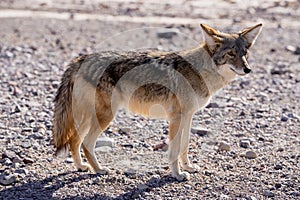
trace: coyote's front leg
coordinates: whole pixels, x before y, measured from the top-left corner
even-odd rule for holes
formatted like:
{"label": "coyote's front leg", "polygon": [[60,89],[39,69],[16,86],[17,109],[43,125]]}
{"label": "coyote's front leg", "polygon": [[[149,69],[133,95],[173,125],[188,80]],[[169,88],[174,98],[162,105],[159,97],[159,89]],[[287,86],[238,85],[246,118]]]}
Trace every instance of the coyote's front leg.
{"label": "coyote's front leg", "polygon": [[183,171],[184,170],[191,173],[195,173],[195,172],[199,171],[200,167],[199,166],[195,164],[191,164],[188,156],[189,148],[190,133],[192,117],[194,115],[190,114],[192,115],[187,116],[186,121],[183,125],[183,130],[181,143],[180,152],[180,158]]}
{"label": "coyote's front leg", "polygon": [[178,114],[174,116],[173,116],[170,121],[169,134],[169,142],[170,140],[169,149],[169,161],[170,167],[172,171],[172,176],[178,180],[179,181],[181,181],[185,179],[188,180],[189,178],[189,173],[187,172],[181,172],[179,164],[179,158],[180,156],[183,152],[181,148],[182,139],[184,139],[181,137],[186,136],[183,134],[184,128],[188,125],[185,123],[190,123],[191,118],[189,120],[187,116],[183,116],[182,114]]}

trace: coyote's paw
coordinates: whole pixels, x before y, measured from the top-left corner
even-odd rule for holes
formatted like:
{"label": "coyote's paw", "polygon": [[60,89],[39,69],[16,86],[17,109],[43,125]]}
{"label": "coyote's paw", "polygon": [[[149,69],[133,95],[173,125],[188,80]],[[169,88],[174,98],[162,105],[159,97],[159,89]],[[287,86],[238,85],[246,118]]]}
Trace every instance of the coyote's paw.
{"label": "coyote's paw", "polygon": [[89,164],[79,164],[81,165],[77,166],[78,171],[82,172],[86,172],[90,170],[91,169]]}
{"label": "coyote's paw", "polygon": [[200,169],[200,167],[196,164],[192,164],[188,165],[183,165],[182,168],[183,170],[191,173],[195,173],[199,171]]}
{"label": "coyote's paw", "polygon": [[174,175],[173,173],[173,177],[178,181],[186,181],[190,179],[190,174],[187,172],[181,172],[179,173]]}
{"label": "coyote's paw", "polygon": [[100,168],[96,170],[95,169],[95,173],[99,174],[100,175],[108,175],[110,171],[107,167],[102,167]]}

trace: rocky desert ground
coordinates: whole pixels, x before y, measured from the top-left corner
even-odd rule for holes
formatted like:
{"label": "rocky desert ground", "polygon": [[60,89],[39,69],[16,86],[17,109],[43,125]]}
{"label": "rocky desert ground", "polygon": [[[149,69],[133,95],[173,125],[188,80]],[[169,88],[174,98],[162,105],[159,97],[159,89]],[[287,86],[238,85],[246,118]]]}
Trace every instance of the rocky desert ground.
{"label": "rocky desert ground", "polygon": [[[255,0],[251,1],[231,0],[212,0],[208,1],[186,0],[167,1],[163,0],[144,1],[140,0],[71,0],[47,0],[1,0],[0,5],[0,139],[0,199],[245,199],[249,200],[262,199],[300,199],[300,39],[300,0]],[[197,45],[203,41],[199,23],[205,23],[224,31],[233,32],[260,22],[264,24],[263,30],[251,52],[249,63],[255,68],[251,74],[237,79],[215,96],[207,107],[196,113],[193,119],[193,129],[191,133],[190,159],[201,167],[201,171],[191,175],[191,180],[180,182],[171,177],[167,162],[167,148],[168,125],[167,121],[150,119],[120,111],[114,121],[98,140],[96,147],[97,156],[103,165],[111,169],[111,174],[102,176],[87,172],[77,172],[70,156],[64,159],[54,157],[54,148],[52,144],[52,120],[54,105],[53,100],[62,75],[69,61],[77,55],[110,49],[119,50],[132,50],[150,48],[175,51],[190,48]]]}

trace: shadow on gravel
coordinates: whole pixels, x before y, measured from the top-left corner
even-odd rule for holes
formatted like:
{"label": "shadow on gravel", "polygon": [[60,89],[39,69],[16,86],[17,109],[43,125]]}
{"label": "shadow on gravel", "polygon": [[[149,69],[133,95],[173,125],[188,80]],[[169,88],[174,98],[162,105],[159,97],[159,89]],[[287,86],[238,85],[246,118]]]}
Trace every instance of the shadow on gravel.
{"label": "shadow on gravel", "polygon": [[[75,172],[69,171],[69,172],[58,174],[57,176],[53,176],[37,181],[28,182],[21,185],[4,189],[0,191],[0,199],[40,199],[38,200],[45,199],[52,199],[53,197],[53,193],[59,189],[65,186],[67,186],[75,182],[79,182],[85,179],[90,179],[94,174],[93,175],[87,174],[79,174],[74,177],[74,173],[81,173],[79,172]],[[107,199],[107,197],[106,196],[102,197],[100,196],[96,198],[103,199]],[[67,177],[72,174],[73,176],[71,177]]]}
{"label": "shadow on gravel", "polygon": [[[176,183],[180,183],[175,179],[170,176],[171,175],[167,175],[160,178],[162,179],[151,177],[147,182],[143,183],[141,183],[133,187],[126,189],[125,193],[123,193],[117,196],[112,195],[110,196],[106,195],[96,194],[93,196],[85,197],[87,196],[83,196],[77,195],[79,196],[72,197],[72,199],[83,200],[89,199],[110,200],[124,200],[141,199],[145,196],[145,192],[148,192],[156,188],[159,188],[164,186],[168,184]],[[107,178],[106,183],[103,184],[110,184],[109,182],[110,178]],[[125,186],[123,187],[126,187],[126,183]],[[100,186],[99,189],[101,189]]]}
{"label": "shadow on gravel", "polygon": [[[100,176],[96,174],[82,174],[79,172],[69,171],[71,172],[62,173],[42,180],[31,182],[25,183],[21,185],[4,189],[0,191],[0,197],[4,199],[40,199],[38,200],[47,199],[53,199],[53,194],[58,190],[75,182],[79,182],[86,179],[92,179]],[[58,195],[59,199],[104,199],[132,199],[144,197],[144,193],[171,183],[176,183],[177,181],[173,178],[169,176],[165,176],[160,179],[152,177],[146,182],[127,189],[125,193],[121,194],[118,196],[111,196],[99,194],[95,194],[94,196],[83,196],[79,194],[76,196],[71,196],[63,198]],[[110,184],[109,181],[110,179],[109,176],[103,184]],[[99,184],[99,190],[101,190],[101,186]],[[77,173],[76,177],[73,173]]]}
{"label": "shadow on gravel", "polygon": [[156,188],[159,188],[164,186],[168,184],[175,183],[179,183],[176,179],[171,177],[170,175],[166,175],[160,179],[156,178],[153,178],[149,179],[146,183],[142,183],[134,187],[127,190],[128,191],[112,199],[139,199],[144,197],[145,192],[148,192]]}

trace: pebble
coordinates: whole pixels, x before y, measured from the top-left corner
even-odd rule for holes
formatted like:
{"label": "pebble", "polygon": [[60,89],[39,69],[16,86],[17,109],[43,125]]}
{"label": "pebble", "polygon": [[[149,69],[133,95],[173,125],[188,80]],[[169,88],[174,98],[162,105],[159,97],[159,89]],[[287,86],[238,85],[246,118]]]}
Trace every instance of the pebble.
{"label": "pebble", "polygon": [[283,168],[281,164],[276,164],[274,168],[276,170],[281,170]]}
{"label": "pebble", "polygon": [[138,190],[146,190],[150,187],[145,184],[140,184],[137,186]]}
{"label": "pebble", "polygon": [[113,139],[106,137],[99,137],[96,142],[95,148],[107,146],[108,147],[112,147],[110,148],[114,147],[114,146],[115,143]]}
{"label": "pebble", "polygon": [[29,137],[37,140],[40,140],[44,138],[44,134],[39,133],[41,132],[37,132],[35,133],[30,135]]}
{"label": "pebble", "polygon": [[112,151],[112,148],[108,146],[100,146],[102,147],[98,147],[94,150],[98,153],[99,153],[103,154],[108,153]]}
{"label": "pebble", "polygon": [[30,148],[32,145],[30,141],[26,140],[27,141],[25,141],[20,145],[24,148]]}
{"label": "pebble", "polygon": [[73,163],[73,159],[70,157],[68,158],[66,158],[65,161],[67,163]]}
{"label": "pebble", "polygon": [[0,184],[5,186],[13,184],[15,181],[16,183],[16,177],[17,176],[13,175],[2,176],[4,175],[0,176]]}
{"label": "pebble", "polygon": [[26,174],[24,175],[28,174],[28,171],[26,169],[20,168],[21,169],[16,169],[14,173],[19,174]]}
{"label": "pebble", "polygon": [[131,129],[128,127],[122,127],[124,128],[120,128],[118,131],[119,134],[122,135],[128,135],[130,133]]}
{"label": "pebble", "polygon": [[160,150],[165,152],[168,151],[168,147],[169,147],[168,143],[166,141],[162,141],[164,142],[153,146],[152,149],[153,147],[153,151],[157,151]]}
{"label": "pebble", "polygon": [[252,145],[251,144],[250,140],[246,139],[244,139],[240,140],[240,144],[239,142],[240,147],[247,148],[248,148]]}
{"label": "pebble", "polygon": [[222,151],[230,151],[230,145],[224,142],[220,142],[219,146],[219,150]]}
{"label": "pebble", "polygon": [[300,196],[300,192],[298,191],[291,191],[289,194],[293,196],[295,196],[299,197]]}
{"label": "pebble", "polygon": [[208,108],[219,108],[220,107],[219,104],[218,104],[214,102],[210,103],[205,107]]}
{"label": "pebble", "polygon": [[12,58],[14,55],[12,52],[8,51],[6,51],[5,54],[7,58]]}
{"label": "pebble", "polygon": [[26,164],[30,164],[34,163],[34,160],[28,157],[25,157],[23,160],[24,163]]}
{"label": "pebble", "polygon": [[191,127],[191,133],[195,134],[201,137],[206,136],[211,134],[211,131],[209,130],[197,127],[193,127],[192,129]]}
{"label": "pebble", "polygon": [[9,158],[5,158],[1,160],[2,164],[5,165],[11,165],[12,163],[12,162]]}
{"label": "pebble", "polygon": [[285,115],[282,115],[281,120],[283,122],[289,121],[288,120],[289,118]]}
{"label": "pebble", "polygon": [[295,51],[294,52],[295,55],[300,55],[300,47],[297,47]]}
{"label": "pebble", "polygon": [[178,34],[177,32],[179,31],[176,29],[163,29],[165,30],[161,30],[157,31],[157,37],[162,38],[170,39],[174,36]]}
{"label": "pebble", "polygon": [[257,198],[253,196],[249,196],[248,199],[251,200],[257,200]]}
{"label": "pebble", "polygon": [[4,153],[2,155],[3,160],[4,158],[8,158],[12,159],[18,156],[16,154],[15,152],[10,150],[8,150],[4,151]]}
{"label": "pebble", "polygon": [[160,181],[160,175],[156,174],[154,175],[152,175],[151,180],[150,178],[149,183],[153,183],[152,184]]}
{"label": "pebble", "polygon": [[136,178],[137,172],[135,169],[130,168],[129,170],[128,168],[128,170],[124,172],[124,175],[130,178]]}
{"label": "pebble", "polygon": [[300,53],[300,47],[296,47],[291,45],[287,45],[289,46],[286,46],[286,50],[291,52],[295,54],[295,55],[299,55]]}
{"label": "pebble", "polygon": [[296,47],[291,45],[287,45],[289,46],[286,46],[286,50],[291,52],[295,52],[296,51]]}
{"label": "pebble", "polygon": [[193,187],[191,185],[187,184],[185,184],[184,187],[188,189],[191,189]]}
{"label": "pebble", "polygon": [[245,155],[246,158],[253,159],[257,158],[257,154],[253,151],[247,151]]}
{"label": "pebble", "polygon": [[270,197],[274,197],[275,195],[272,191],[268,190],[264,190],[263,192],[263,196]]}

